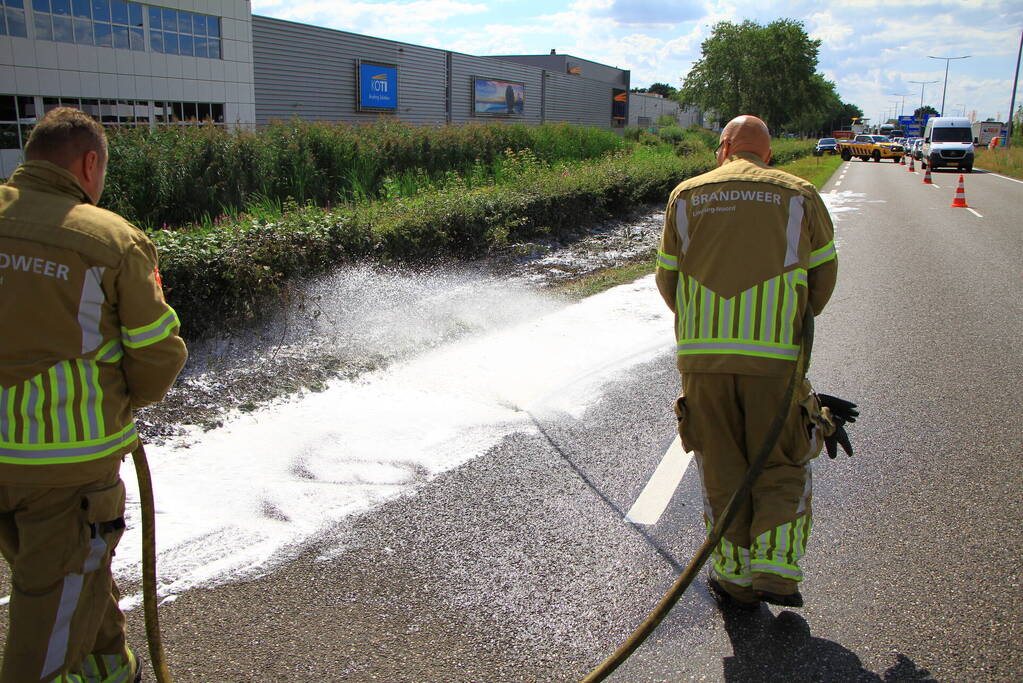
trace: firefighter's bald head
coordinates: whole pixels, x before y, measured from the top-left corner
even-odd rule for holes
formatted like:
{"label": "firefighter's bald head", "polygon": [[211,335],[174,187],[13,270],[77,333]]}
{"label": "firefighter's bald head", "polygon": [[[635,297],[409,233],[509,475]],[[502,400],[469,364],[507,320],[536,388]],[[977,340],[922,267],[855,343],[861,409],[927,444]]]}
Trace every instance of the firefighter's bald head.
{"label": "firefighter's bald head", "polygon": [[724,128],[721,133],[720,140],[721,144],[718,149],[717,158],[719,166],[735,153],[752,153],[762,158],[765,163],[770,161],[771,154],[769,130],[765,122],[755,116],[749,115],[741,115],[731,120]]}

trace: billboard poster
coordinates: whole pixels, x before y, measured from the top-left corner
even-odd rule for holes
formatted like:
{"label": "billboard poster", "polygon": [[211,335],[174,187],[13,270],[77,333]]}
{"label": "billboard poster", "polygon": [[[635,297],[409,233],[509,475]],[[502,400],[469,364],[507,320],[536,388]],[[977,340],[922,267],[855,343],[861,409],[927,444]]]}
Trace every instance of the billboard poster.
{"label": "billboard poster", "polygon": [[365,111],[392,112],[397,110],[398,104],[398,65],[357,60],[357,73],[358,111]]}
{"label": "billboard poster", "polygon": [[524,116],[524,83],[484,78],[473,76],[473,91],[474,107],[473,112],[474,116],[515,117]]}

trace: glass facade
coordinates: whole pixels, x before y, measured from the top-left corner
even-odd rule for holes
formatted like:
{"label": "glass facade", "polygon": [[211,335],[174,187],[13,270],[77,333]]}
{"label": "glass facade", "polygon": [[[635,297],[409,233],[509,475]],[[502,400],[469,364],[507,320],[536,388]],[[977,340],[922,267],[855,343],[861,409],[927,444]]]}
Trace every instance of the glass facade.
{"label": "glass facade", "polygon": [[149,6],[147,9],[150,41],[153,51],[171,54],[212,58],[217,59],[221,58],[221,29],[219,17],[199,14],[178,10]]}
{"label": "glass facade", "polygon": [[0,95],[0,149],[11,150],[22,149],[37,118],[37,104],[41,102],[41,111],[46,112],[60,106],[74,107],[88,114],[103,124],[109,126],[198,125],[211,123],[222,126],[225,122],[225,103],[212,102],[181,102],[67,97],[48,97]]}
{"label": "glass facade", "polygon": [[[162,53],[220,59],[222,54],[220,17],[146,5],[126,0],[31,0],[32,18],[35,39],[143,51],[147,49],[145,39],[147,24],[151,51]],[[26,37],[26,22],[24,0],[0,0],[5,6],[4,32]],[[9,26],[20,29],[20,34],[13,33]]]}
{"label": "glass facade", "polygon": [[36,105],[34,97],[26,96],[0,95],[0,149],[18,149],[23,146],[36,119]]}
{"label": "glass facade", "polygon": [[24,0],[0,0],[0,35],[8,35],[18,37],[27,37],[27,29],[26,14],[24,6]]}

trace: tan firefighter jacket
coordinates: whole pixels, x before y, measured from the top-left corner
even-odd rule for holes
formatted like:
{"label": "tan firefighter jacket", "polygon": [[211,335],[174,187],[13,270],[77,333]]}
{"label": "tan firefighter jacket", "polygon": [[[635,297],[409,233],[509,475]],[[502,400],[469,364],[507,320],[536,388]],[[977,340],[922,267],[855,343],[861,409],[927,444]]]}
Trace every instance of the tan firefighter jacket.
{"label": "tan firefighter jacket", "polygon": [[670,195],[657,260],[656,279],[659,291],[675,315],[678,366],[681,372],[715,372],[786,377],[798,355],[803,313],[808,300],[818,315],[831,296],[836,281],[837,264],[832,221],[816,189],[809,183],[786,172],[768,167],[756,154],[737,153],[719,168],[680,183]]}
{"label": "tan firefighter jacket", "polygon": [[72,173],[45,161],[25,162],[0,189],[0,319],[4,325],[0,341],[0,484],[61,486],[87,483],[119,466],[119,457],[133,449],[137,441],[132,409],[161,400],[182,368],[187,354],[175,312],[165,303],[159,279],[155,246],[142,232],[114,213],[94,206]]}

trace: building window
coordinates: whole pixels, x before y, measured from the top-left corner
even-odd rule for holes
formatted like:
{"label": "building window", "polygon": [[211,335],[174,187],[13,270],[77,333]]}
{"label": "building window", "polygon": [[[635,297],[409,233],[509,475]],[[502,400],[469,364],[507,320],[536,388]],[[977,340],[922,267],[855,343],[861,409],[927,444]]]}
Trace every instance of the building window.
{"label": "building window", "polygon": [[24,6],[24,0],[0,0],[0,35],[8,35],[16,37],[27,37],[26,16]]}
{"label": "building window", "polygon": [[169,54],[192,56],[216,59],[221,59],[221,29],[219,17],[171,9],[149,6],[148,11],[150,42],[154,51]]}
{"label": "building window", "polygon": [[224,103],[182,102],[166,102],[156,101],[154,105],[154,120],[158,124],[197,125],[212,123],[219,125],[224,125]]}
{"label": "building window", "polygon": [[144,51],[143,9],[141,4],[124,0],[32,0],[33,18],[36,39]]}
{"label": "building window", "polygon": [[36,121],[35,98],[30,96],[0,95],[0,149],[20,149],[27,140],[32,127]]}

